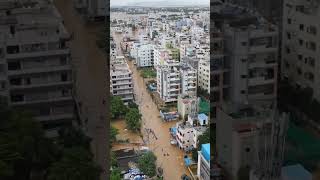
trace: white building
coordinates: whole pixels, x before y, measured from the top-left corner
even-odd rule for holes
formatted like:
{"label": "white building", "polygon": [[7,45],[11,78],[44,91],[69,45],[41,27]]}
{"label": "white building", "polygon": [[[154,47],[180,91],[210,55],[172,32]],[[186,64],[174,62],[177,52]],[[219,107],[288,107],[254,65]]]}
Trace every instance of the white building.
{"label": "white building", "polygon": [[198,83],[197,83],[199,88],[203,90],[207,91],[208,94],[210,94],[210,61],[208,60],[201,60],[200,62],[199,60],[198,71]]}
{"label": "white building", "polygon": [[161,99],[166,103],[172,102],[176,102],[180,93],[181,89],[181,79],[179,69],[180,64],[175,61],[171,60],[172,61],[167,60],[169,61],[165,61],[163,65],[161,65],[157,66],[157,91],[159,94]]}
{"label": "white building", "polygon": [[136,61],[137,67],[153,67],[154,65],[154,46],[151,44],[143,44],[138,47],[137,48],[137,56]]}
{"label": "white building", "polygon": [[282,75],[281,73],[282,79],[288,80],[293,86],[303,88],[310,87],[313,91],[313,97],[319,101],[320,101],[320,64],[318,59],[320,56],[319,40],[320,42],[320,27],[319,23],[320,13],[320,1],[314,0],[304,1],[284,0],[283,13],[282,56]]}
{"label": "white building", "polygon": [[129,68],[128,64],[124,61],[124,57],[123,56],[119,56],[113,61],[111,61],[110,68],[110,92],[115,96],[120,96],[125,103],[129,103],[128,102],[133,100],[134,98],[133,85],[132,77],[132,73]]}
{"label": "white building", "polygon": [[198,151],[198,161],[197,166],[198,164],[197,171],[197,175],[199,180],[210,180],[210,144],[203,144],[201,145],[201,149],[202,150]]}
{"label": "white building", "polygon": [[196,95],[197,85],[197,70],[190,66],[191,65],[186,64],[182,64],[180,69],[181,85],[181,93],[184,94],[190,95],[192,96]]}
{"label": "white building", "polygon": [[206,131],[207,127],[203,126],[194,126],[192,125],[188,122],[178,122],[176,126],[177,128],[177,132],[176,136],[177,144],[179,148],[184,150],[185,151],[189,151],[193,149],[198,147],[198,137],[204,133]]}

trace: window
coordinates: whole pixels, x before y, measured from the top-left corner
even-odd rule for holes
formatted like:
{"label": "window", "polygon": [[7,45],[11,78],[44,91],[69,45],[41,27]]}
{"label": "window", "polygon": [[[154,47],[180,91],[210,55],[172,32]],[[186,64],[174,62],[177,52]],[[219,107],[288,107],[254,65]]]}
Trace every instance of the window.
{"label": "window", "polygon": [[248,76],[246,75],[241,75],[241,78],[246,78]]}
{"label": "window", "polygon": [[299,39],[299,43],[301,47],[302,46],[304,41],[301,39]]}
{"label": "window", "polygon": [[21,65],[20,62],[16,61],[17,62],[8,62],[8,70],[20,70],[21,69]]}
{"label": "window", "polygon": [[291,39],[291,35],[288,31],[287,34],[287,39]]}
{"label": "window", "polygon": [[304,31],[304,26],[305,25],[301,24],[300,23],[299,28],[301,31]]}
{"label": "window", "polygon": [[61,81],[65,82],[66,81],[68,80],[67,74],[66,73],[62,73],[61,76]]}
{"label": "window", "polygon": [[287,20],[288,25],[289,24],[293,23],[292,22],[292,21],[289,17]]}
{"label": "window", "polygon": [[242,42],[242,44],[241,42],[242,46],[247,46],[247,42]]}
{"label": "window", "polygon": [[286,49],[286,53],[289,54],[290,54],[291,51],[290,48],[287,47]]}
{"label": "window", "polygon": [[300,60],[304,59],[303,58],[303,57],[300,53],[298,56],[299,61]]}
{"label": "window", "polygon": [[16,94],[11,96],[11,101],[14,102],[19,102],[24,101],[24,96],[21,94]]}
{"label": "window", "polygon": [[240,92],[241,94],[245,94],[247,92],[245,90],[241,90]]}
{"label": "window", "polygon": [[14,78],[10,79],[10,84],[13,85],[21,85],[22,83],[22,79],[20,78]]}

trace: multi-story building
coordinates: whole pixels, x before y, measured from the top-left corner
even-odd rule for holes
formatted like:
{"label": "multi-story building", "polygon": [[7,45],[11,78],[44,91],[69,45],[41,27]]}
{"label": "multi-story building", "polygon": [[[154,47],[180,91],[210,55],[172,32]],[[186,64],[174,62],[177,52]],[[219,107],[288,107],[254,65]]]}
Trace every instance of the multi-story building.
{"label": "multi-story building", "polygon": [[203,144],[201,145],[201,149],[202,150],[198,151],[198,158],[197,175],[199,180],[210,180],[210,144]]}
{"label": "multi-story building", "polygon": [[320,15],[320,1],[315,0],[305,1],[284,0],[283,15],[282,56],[281,73],[282,79],[288,80],[293,86],[303,88],[310,87],[313,91],[313,97],[319,101],[320,101],[320,64],[317,59],[320,55],[319,41],[320,37],[320,32],[319,34],[320,27],[318,22]]}
{"label": "multi-story building", "polygon": [[[273,25],[265,21],[262,17],[248,11],[237,6],[228,5],[220,12],[218,20],[223,24],[221,25],[224,41],[224,51],[228,55],[224,57],[224,61],[230,67],[229,80],[231,88],[229,88],[228,95],[229,100],[236,103],[251,102],[262,104],[273,102],[276,98],[277,92],[278,57],[278,29]],[[213,82],[219,83],[217,82],[214,76]]]}
{"label": "multi-story building", "polygon": [[180,93],[181,89],[181,78],[179,68],[180,64],[173,60],[167,60],[166,62],[165,60],[163,65],[158,65],[157,68],[157,91],[159,94],[161,99],[166,103],[172,102],[176,102]]}
{"label": "multi-story building", "polygon": [[124,57],[119,57],[118,55],[115,60],[111,61],[110,68],[110,92],[115,96],[120,96],[125,103],[127,103],[133,100],[134,99],[133,84],[132,77],[132,73],[129,68],[128,64],[124,61]]}
{"label": "multi-story building", "polygon": [[200,99],[195,96],[190,96],[181,94],[178,98],[178,104],[177,102],[178,112],[179,114],[182,119],[186,119],[188,116],[189,115],[196,115],[199,111],[199,105]]}
{"label": "multi-story building", "polygon": [[117,51],[117,47],[115,42],[113,41],[111,41],[110,44],[110,58],[114,59],[115,57],[116,59]]}
{"label": "multi-story building", "polygon": [[208,60],[202,60],[199,62],[198,69],[198,88],[199,88],[205,91],[209,94],[210,94],[210,61]]}
{"label": "multi-story building", "polygon": [[181,93],[183,94],[192,95],[190,96],[195,96],[197,92],[197,70],[190,66],[191,65],[186,64],[182,64],[180,68],[181,86]]}
{"label": "multi-story building", "polygon": [[0,67],[1,95],[8,98],[9,105],[15,108],[29,111],[34,115],[36,120],[39,120],[47,131],[49,136],[53,136],[57,135],[57,130],[61,127],[72,124],[72,120],[75,119],[75,107],[74,100],[72,96],[73,85],[70,52],[67,42],[70,37],[63,24],[63,21],[55,7],[44,1],[40,4],[41,8],[34,6],[30,2],[27,7],[20,3],[8,2],[6,10],[0,10]]}
{"label": "multi-story building", "polygon": [[198,137],[204,133],[206,131],[207,127],[203,126],[194,126],[192,125],[188,122],[178,122],[176,126],[177,130],[176,138],[178,147],[181,149],[185,150],[183,151],[188,151],[192,150],[198,146]]}
{"label": "multi-story building", "polygon": [[250,168],[254,174],[260,176],[269,175],[274,176],[279,175],[279,170],[282,165],[284,145],[287,124],[288,122],[288,116],[284,114],[280,114],[274,109],[266,109],[253,105],[225,104],[226,106],[218,109],[216,128],[217,142],[216,146],[217,150],[217,160],[222,167],[231,175],[233,179],[237,177],[239,169],[244,168]]}
{"label": "multi-story building", "polygon": [[[212,107],[212,117],[215,118],[216,116],[216,110],[218,106],[220,106],[225,96],[226,97],[228,93],[228,85],[230,84],[229,80],[228,75],[229,66],[228,66],[224,56],[225,52],[224,53],[223,33],[216,29],[212,29],[212,42],[213,46],[212,53],[210,56],[212,60],[210,62],[210,87],[213,98],[211,103]],[[200,80],[198,86],[201,86],[201,83],[206,83],[204,82],[200,82]],[[200,74],[201,70],[199,70]]]}
{"label": "multi-story building", "polygon": [[153,67],[154,65],[154,48],[152,44],[141,44],[137,49],[137,56],[136,61],[137,67]]}

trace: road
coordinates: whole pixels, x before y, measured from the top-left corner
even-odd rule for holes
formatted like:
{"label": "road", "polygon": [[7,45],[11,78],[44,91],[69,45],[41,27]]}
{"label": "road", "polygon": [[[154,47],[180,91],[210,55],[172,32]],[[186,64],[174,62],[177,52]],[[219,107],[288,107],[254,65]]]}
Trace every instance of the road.
{"label": "road", "polygon": [[96,45],[96,41],[97,37],[96,32],[104,25],[85,24],[81,17],[74,9],[71,0],[54,0],[54,3],[64,20],[66,29],[70,33],[74,33],[74,38],[71,42],[70,46],[71,50],[72,63],[74,72],[75,90],[74,94],[77,101],[81,103],[81,118],[83,123],[85,124],[84,129],[88,136],[92,138],[91,145],[95,160],[102,167],[103,171],[100,179],[104,180],[108,179],[107,175],[109,171],[108,168],[109,143],[108,136],[109,122],[107,118],[107,109],[106,104],[102,102],[104,101],[108,102],[109,89],[107,85],[109,75],[107,72],[108,69],[106,64],[107,60],[106,56]]}
{"label": "road", "polygon": [[[184,152],[177,147],[170,144],[170,138],[169,128],[175,125],[177,121],[169,122],[163,122],[159,117],[159,111],[156,105],[147,91],[146,87],[143,80],[132,61],[128,61],[129,67],[133,74],[134,90],[136,102],[138,103],[140,111],[142,115],[142,131],[144,139],[148,139],[145,129],[146,128],[152,129],[155,133],[157,138],[150,135],[148,146],[155,154],[157,157],[157,163],[158,167],[162,167],[164,171],[164,180],[179,180],[184,173],[188,175],[190,174],[184,164],[183,158]],[[118,47],[120,47],[121,38],[121,34],[113,34],[114,39]],[[123,54],[121,51],[119,55]]]}

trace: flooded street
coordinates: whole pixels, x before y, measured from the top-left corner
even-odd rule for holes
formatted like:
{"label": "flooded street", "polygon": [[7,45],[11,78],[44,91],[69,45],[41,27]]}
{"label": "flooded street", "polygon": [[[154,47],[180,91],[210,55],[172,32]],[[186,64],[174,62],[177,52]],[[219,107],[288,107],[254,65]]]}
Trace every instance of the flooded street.
{"label": "flooded street", "polygon": [[76,87],[73,93],[74,96],[79,105],[80,117],[83,124],[84,124],[83,129],[92,139],[92,151],[96,160],[104,170],[100,180],[108,179],[106,173],[108,169],[107,165],[109,161],[108,156],[109,152],[105,142],[108,142],[107,133],[108,126],[106,114],[107,114],[107,107],[102,103],[104,99],[108,102],[108,93],[109,87],[107,87],[107,83],[109,75],[107,72],[107,66],[106,62],[107,58],[103,51],[96,46],[97,33],[102,27],[104,23],[96,24],[85,24],[85,22],[77,12],[73,9],[73,1],[59,0],[54,0],[54,3],[62,17],[66,28],[69,33],[74,33],[74,37],[71,41],[70,45],[73,70],[73,80]]}
{"label": "flooded street", "polygon": [[[142,132],[145,141],[150,149],[154,152],[157,157],[157,165],[163,168],[164,172],[164,180],[177,180],[181,179],[181,175],[185,173],[185,174],[190,175],[186,167],[185,169],[183,158],[184,152],[177,147],[170,144],[171,136],[169,132],[169,128],[175,125],[177,121],[169,122],[164,122],[160,119],[159,115],[160,115],[156,105],[147,91],[145,84],[142,77],[140,76],[138,71],[132,61],[128,61],[129,66],[133,74],[134,90],[136,102],[139,106],[140,111],[142,115]],[[114,39],[118,47],[120,47],[120,43],[122,38],[122,34],[113,34]],[[147,133],[146,128],[150,128],[155,132],[155,136],[151,133]],[[123,53],[119,53],[120,56]]]}

